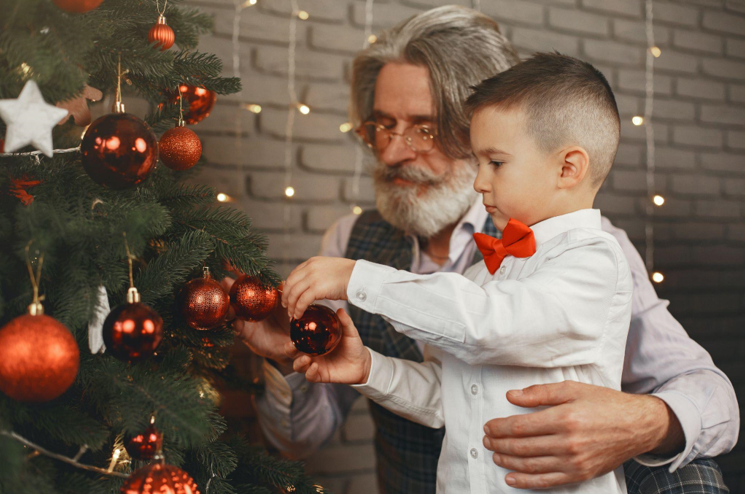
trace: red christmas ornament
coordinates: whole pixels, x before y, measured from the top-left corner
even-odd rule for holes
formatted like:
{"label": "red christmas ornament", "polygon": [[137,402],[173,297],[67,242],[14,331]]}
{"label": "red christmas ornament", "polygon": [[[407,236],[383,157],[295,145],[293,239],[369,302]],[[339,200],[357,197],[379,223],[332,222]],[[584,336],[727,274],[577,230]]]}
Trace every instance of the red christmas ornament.
{"label": "red christmas ornament", "polygon": [[129,438],[125,440],[125,448],[130,457],[139,460],[151,460],[161,449],[163,436],[152,424],[141,434]]}
{"label": "red christmas ornament", "polygon": [[135,186],[145,180],[154,169],[158,158],[157,138],[145,123],[133,115],[125,113],[114,113],[100,117],[89,126],[81,143],[82,164],[87,173],[96,183],[112,189],[123,189]]}
{"label": "red christmas ornament", "polygon": [[194,480],[184,471],[174,466],[158,463],[154,463],[138,469],[129,476],[124,483],[120,491],[121,494],[153,494],[158,493],[181,494],[199,494],[198,486]]}
{"label": "red christmas ornament", "polygon": [[189,281],[184,287],[181,294],[181,311],[187,323],[193,328],[199,330],[205,330],[213,328],[222,322],[230,307],[230,299],[219,283],[210,277],[209,271],[206,267],[203,277]]}
{"label": "red christmas ornament", "polygon": [[246,275],[241,275],[233,284],[230,291],[230,302],[236,314],[237,318],[253,322],[261,321],[267,317],[275,307],[279,297],[279,294],[276,288],[263,285],[257,278]]}
{"label": "red christmas ornament", "polygon": [[29,308],[30,313],[14,318],[0,330],[0,391],[17,401],[37,403],[50,401],[62,395],[74,382],[79,366],[79,348],[73,336],[65,326],[53,318],[42,314],[43,310],[39,304],[33,304]]}
{"label": "red christmas ornament", "polygon": [[181,84],[177,93],[172,96],[171,103],[177,105],[179,104],[179,91],[184,100],[184,108],[183,118],[186,123],[192,125],[197,123],[208,117],[216,102],[216,92],[201,87],[184,84]]}
{"label": "red christmas ornament", "polygon": [[309,306],[299,319],[292,319],[290,323],[290,334],[292,342],[299,351],[314,356],[319,356],[331,352],[339,342],[342,334],[340,321],[333,310],[325,306],[313,304]]}
{"label": "red christmas ornament", "polygon": [[153,47],[162,51],[169,49],[175,43],[175,35],[171,27],[167,25],[165,16],[160,14],[156,24],[151,27],[148,34],[148,42],[152,44],[156,43]]}
{"label": "red christmas ornament", "polygon": [[152,356],[163,337],[162,319],[155,310],[140,302],[139,294],[135,288],[130,288],[127,297],[127,302],[113,309],[109,314],[104,322],[103,329],[103,337],[107,350],[115,357],[121,360],[130,362],[143,360]]}
{"label": "red christmas ornament", "polygon": [[85,13],[98,7],[104,0],[53,0],[53,3],[59,8],[71,13]]}
{"label": "red christmas ornament", "polygon": [[199,137],[191,130],[182,126],[177,126],[163,133],[159,142],[160,159],[168,168],[178,171],[182,171],[190,168],[196,164],[201,156],[202,148]]}

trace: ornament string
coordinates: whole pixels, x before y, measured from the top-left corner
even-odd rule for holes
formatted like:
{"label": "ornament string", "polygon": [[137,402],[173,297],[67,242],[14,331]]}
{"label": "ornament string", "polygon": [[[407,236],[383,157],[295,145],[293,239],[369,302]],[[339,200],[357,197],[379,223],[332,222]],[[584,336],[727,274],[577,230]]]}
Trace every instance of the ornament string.
{"label": "ornament string", "polygon": [[183,97],[181,89],[181,84],[178,85],[179,101],[179,116],[177,125],[180,127],[184,127],[185,126],[185,122],[183,118],[183,107],[182,100],[183,102]]}
{"label": "ornament string", "polygon": [[123,232],[124,243],[127,256],[129,272],[130,289],[134,288],[133,277],[133,265],[131,252],[129,248],[126,236],[126,232]]}
{"label": "ornament string", "polygon": [[654,55],[652,50],[655,46],[653,19],[653,0],[646,0],[645,28],[648,47],[646,54],[646,82],[645,87],[646,91],[644,117],[646,136],[646,147],[647,151],[646,162],[646,175],[647,189],[645,235],[646,246],[645,251],[645,262],[648,273],[653,272],[654,262],[654,225],[653,221],[654,209],[652,199],[655,192],[655,150],[654,129],[652,123],[654,96]]}
{"label": "ornament string", "polygon": [[44,257],[43,253],[39,255],[36,273],[35,275],[29,255],[30,247],[33,242],[33,239],[25,246],[25,253],[26,263],[33,289],[33,298],[32,305],[39,306],[42,300],[43,302],[44,296],[39,297],[39,286],[41,278],[41,271]]}
{"label": "ornament string", "polygon": [[[285,130],[285,158],[284,162],[285,168],[285,192],[286,198],[291,198],[294,194],[294,190],[291,186],[292,182],[293,148],[293,132],[295,116],[298,106],[297,96],[295,84],[296,66],[297,24],[298,16],[300,11],[297,0],[291,0],[291,7],[292,11],[290,21],[288,47],[288,74],[287,91],[290,102],[287,115]],[[285,201],[283,209],[283,231],[282,255],[284,262],[288,262],[289,245],[291,240],[290,231],[291,213],[292,213],[290,201]]]}
{"label": "ornament string", "polygon": [[13,439],[29,447],[34,449],[34,456],[41,454],[53,458],[71,465],[77,468],[95,472],[101,474],[123,478],[127,478],[129,475],[118,472],[109,471],[106,469],[84,464],[77,461],[88,448],[87,444],[82,446],[74,458],[70,458],[47,450],[41,446],[34,443],[12,431],[0,430],[0,434]]}
{"label": "ornament string", "polygon": [[156,0],[156,8],[160,16],[163,16],[165,12],[167,5],[167,1],[169,0],[165,0],[163,9],[161,12],[159,5],[159,0]]}

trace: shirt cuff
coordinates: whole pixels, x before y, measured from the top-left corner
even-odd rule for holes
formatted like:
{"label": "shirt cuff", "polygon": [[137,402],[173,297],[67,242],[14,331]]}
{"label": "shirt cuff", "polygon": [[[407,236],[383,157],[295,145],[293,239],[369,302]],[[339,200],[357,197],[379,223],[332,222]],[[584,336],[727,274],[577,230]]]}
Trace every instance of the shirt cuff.
{"label": "shirt cuff", "polygon": [[652,395],[664,401],[674,413],[680,424],[684,434],[685,440],[685,447],[681,452],[671,457],[667,457],[653,454],[645,454],[635,458],[638,463],[650,467],[658,467],[664,465],[670,464],[669,472],[672,473],[677,469],[690,461],[688,458],[690,457],[697,439],[701,433],[701,415],[695,403],[683,394],[676,391],[669,390],[653,394]]}
{"label": "shirt cuff", "polygon": [[371,356],[371,366],[367,382],[351,386],[354,388],[362,394],[375,401],[383,400],[387,397],[393,377],[394,366],[390,359],[366,347]]}
{"label": "shirt cuff", "polygon": [[373,313],[384,282],[391,272],[396,272],[394,268],[373,263],[363,260],[357,260],[347,287],[347,294],[348,302],[368,312]]}

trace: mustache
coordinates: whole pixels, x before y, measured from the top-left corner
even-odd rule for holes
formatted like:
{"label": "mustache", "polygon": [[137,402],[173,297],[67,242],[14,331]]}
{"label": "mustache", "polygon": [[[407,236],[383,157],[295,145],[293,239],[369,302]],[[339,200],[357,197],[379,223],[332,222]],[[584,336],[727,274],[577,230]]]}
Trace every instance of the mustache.
{"label": "mustache", "polygon": [[439,185],[447,179],[447,174],[437,175],[427,170],[414,166],[396,165],[398,166],[388,166],[384,164],[378,164],[373,171],[374,177],[379,180],[385,182],[391,182],[396,179],[401,179],[422,185],[427,185],[434,186]]}

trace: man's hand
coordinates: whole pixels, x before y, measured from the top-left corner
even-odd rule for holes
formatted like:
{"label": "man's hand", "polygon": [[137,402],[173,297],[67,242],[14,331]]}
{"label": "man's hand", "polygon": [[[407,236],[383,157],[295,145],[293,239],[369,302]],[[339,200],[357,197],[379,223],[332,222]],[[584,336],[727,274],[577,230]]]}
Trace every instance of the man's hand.
{"label": "man's hand", "polygon": [[533,489],[550,487],[587,480],[609,472],[635,456],[652,451],[662,454],[671,453],[683,446],[684,438],[678,419],[661,399],[652,396],[628,394],[606,388],[569,381],[554,384],[538,385],[507,392],[507,399],[516,406],[527,407],[550,406],[544,410],[527,414],[489,420],[485,426],[484,446],[494,452],[494,462],[505,469],[514,470],[505,477],[507,484],[516,488]]}
{"label": "man's hand", "polygon": [[336,348],[326,355],[314,357],[298,352],[291,342],[286,344],[285,349],[286,355],[294,360],[294,371],[305,373],[306,380],[310,382],[338,383],[349,384],[361,384],[367,382],[371,366],[371,357],[369,352],[364,346],[356,328],[348,314],[340,308],[337,312],[342,328],[342,337]]}
{"label": "man's hand", "polygon": [[[283,350],[285,343],[290,342],[289,327],[289,319],[285,310],[278,304],[270,315],[264,320],[257,322],[252,322],[236,319],[233,323],[233,329],[235,333],[255,354],[275,361],[278,365],[280,371],[285,375],[292,372],[292,360],[287,357]],[[235,280],[228,278],[224,278],[221,284],[227,292]],[[235,317],[232,306],[227,319]]]}
{"label": "man's hand", "polygon": [[343,258],[319,257],[313,257],[293,270],[285,282],[282,294],[282,306],[287,308],[289,316],[296,318],[301,317],[308,306],[316,300],[346,300],[346,292],[356,261]]}

